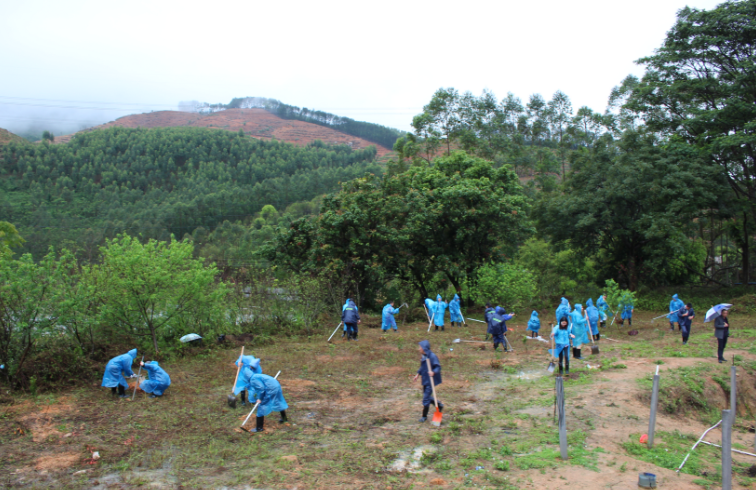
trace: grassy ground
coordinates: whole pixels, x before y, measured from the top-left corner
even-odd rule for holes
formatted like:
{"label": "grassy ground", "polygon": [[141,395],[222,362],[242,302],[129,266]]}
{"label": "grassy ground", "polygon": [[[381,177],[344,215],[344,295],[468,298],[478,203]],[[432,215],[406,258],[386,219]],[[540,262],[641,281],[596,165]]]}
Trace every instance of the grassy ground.
{"label": "grassy ground", "polygon": [[[163,399],[149,399],[140,392],[134,402],[111,398],[109,391],[96,385],[35,397],[16,396],[12,404],[0,405],[0,467],[6,487],[51,488],[130,488],[145,485],[167,488],[532,488],[608,488],[634,488],[638,472],[651,471],[669,488],[716,488],[719,474],[718,448],[698,448],[679,476],[673,471],[702,432],[716,421],[729,396],[729,367],[717,364],[710,325],[696,322],[690,344],[684,347],[664,322],[650,323],[651,313],[636,314],[637,336],[627,336],[628,328],[609,327],[603,334],[598,357],[583,348],[584,361],[573,361],[571,373],[565,380],[570,460],[561,461],[553,413],[554,379],[545,369],[548,362],[547,343],[525,339],[522,325],[509,334],[515,353],[493,353],[490,344],[454,343],[453,339],[483,339],[484,327],[478,324],[426,334],[427,324],[402,325],[398,334],[363,328],[358,342],[326,342],[324,337],[279,340],[263,346],[246,346],[245,352],[261,357],[264,372],[273,375],[278,371],[289,407],[290,422],[279,426],[276,415],[267,418],[264,434],[248,434],[238,428],[248,410],[230,408],[224,403],[234,378],[238,348],[217,350],[165,365],[174,382]],[[739,417],[734,440],[743,450],[753,449],[754,381],[756,377],[756,318],[734,313],[730,354],[739,356]],[[447,407],[441,428],[419,423],[421,387],[410,379],[418,367],[417,341],[428,338],[442,362],[444,382],[437,391]],[[662,370],[662,391],[655,449],[637,443],[640,434],[647,432],[650,377],[657,364]],[[737,488],[756,488],[746,471],[756,458],[735,456]],[[719,442],[719,432],[712,431],[707,441]],[[91,460],[93,450],[99,452],[100,460]]]}

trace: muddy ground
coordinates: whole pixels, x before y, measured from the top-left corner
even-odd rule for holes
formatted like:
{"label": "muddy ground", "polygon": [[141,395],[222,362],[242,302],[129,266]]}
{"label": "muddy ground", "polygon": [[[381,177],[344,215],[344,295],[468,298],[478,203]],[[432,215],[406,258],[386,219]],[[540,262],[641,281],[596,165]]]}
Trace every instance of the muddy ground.
{"label": "muddy ground", "polygon": [[[697,438],[718,420],[719,411],[728,406],[729,366],[717,364],[710,324],[696,323],[688,346],[662,322],[643,321],[653,314],[636,314],[637,337],[627,335],[628,327],[609,326],[603,333],[598,356],[583,348],[584,361],[573,360],[571,373],[565,380],[569,459],[561,461],[554,415],[554,375],[547,372],[547,343],[525,339],[523,325],[508,333],[514,352],[494,354],[489,343],[453,343],[454,339],[483,339],[483,324],[426,333],[427,324],[401,325],[398,333],[362,328],[358,342],[324,342],[331,331],[324,325],[322,337],[280,339],[264,346],[247,345],[245,351],[261,358],[264,372],[273,375],[278,371],[289,407],[289,423],[279,425],[277,414],[267,418],[264,434],[250,434],[238,428],[251,407],[231,409],[224,402],[234,380],[236,349],[199,350],[192,358],[164,363],[174,382],[162,399],[150,399],[138,392],[135,401],[114,398],[98,383],[52,394],[4,396],[0,411],[0,480],[6,488],[190,488],[279,489],[540,488],[637,489],[638,472],[656,473],[659,488],[689,489],[719,488],[719,449],[709,446],[697,448],[681,474],[674,471]],[[734,315],[728,356],[737,355],[739,396],[738,415],[733,440],[737,448],[754,453],[753,410],[756,405],[756,333],[754,317]],[[441,427],[419,423],[421,394],[419,382],[410,381],[419,364],[417,341],[428,338],[441,360],[444,380],[437,393],[446,406]],[[653,452],[636,442],[648,429],[650,378],[658,365],[664,381]],[[736,454],[735,488],[756,488],[756,480],[747,473],[756,458]],[[721,433],[715,428],[705,440],[719,444]]]}

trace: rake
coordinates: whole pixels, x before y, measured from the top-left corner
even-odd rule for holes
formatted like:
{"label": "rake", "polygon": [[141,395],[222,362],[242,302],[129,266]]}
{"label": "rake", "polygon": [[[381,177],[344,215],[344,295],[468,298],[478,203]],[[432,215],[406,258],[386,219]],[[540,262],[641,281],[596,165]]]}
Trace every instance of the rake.
{"label": "rake", "polygon": [[[258,407],[260,403],[261,402],[257,401],[252,409],[241,425],[241,429],[246,431],[249,432],[248,430],[244,428],[244,427],[248,421],[251,416],[255,411]],[[280,372],[280,369],[274,378],[275,380],[279,376],[281,371]]]}

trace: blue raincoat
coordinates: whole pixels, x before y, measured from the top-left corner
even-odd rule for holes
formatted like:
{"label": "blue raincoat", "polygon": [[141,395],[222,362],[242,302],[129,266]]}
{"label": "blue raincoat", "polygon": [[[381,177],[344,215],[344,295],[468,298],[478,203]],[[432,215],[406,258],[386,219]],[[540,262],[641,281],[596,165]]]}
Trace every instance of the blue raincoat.
{"label": "blue raincoat", "polygon": [[582,305],[576,303],[575,310],[569,315],[572,329],[572,334],[576,336],[573,340],[573,348],[580,348],[582,344],[586,344],[589,342],[588,333],[588,326],[582,310]]}
{"label": "blue raincoat", "polygon": [[539,332],[540,326],[540,321],[539,317],[538,312],[534,310],[532,313],[527,325],[527,330],[534,332]]}
{"label": "blue raincoat", "polygon": [[595,336],[599,333],[599,329],[598,325],[599,319],[599,311],[593,304],[592,299],[589,298],[586,302],[586,314],[587,314],[590,326],[591,334]]}
{"label": "blue raincoat", "polygon": [[552,335],[555,341],[555,348],[549,352],[555,357],[558,357],[560,352],[564,351],[568,361],[569,359],[570,334],[571,336],[573,334],[571,326],[569,326],[565,329],[560,329],[558,323],[552,328]]}
{"label": "blue raincoat", "polygon": [[106,365],[101,386],[103,387],[114,388],[120,385],[128,389],[128,384],[123,375],[129,376],[133,376],[134,374],[131,368],[132,365],[137,356],[137,349],[132,349],[127,353],[116,357],[110,360]]}
{"label": "blue raincoat", "polygon": [[282,393],[281,386],[279,382],[271,376],[263,374],[254,374],[247,368],[246,370],[249,374],[245,376],[246,383],[246,388],[250,393],[254,393],[254,397],[251,397],[250,400],[254,398],[260,400],[260,404],[257,411],[257,417],[264,417],[274,411],[282,411],[288,409],[288,405]]}
{"label": "blue raincoat", "polygon": [[673,298],[669,306],[670,315],[668,316],[670,323],[677,322],[679,323],[679,316],[680,311],[685,305],[683,301],[679,299],[677,294],[675,294],[671,297]]}
{"label": "blue raincoat", "polygon": [[[342,307],[342,316],[344,311],[348,306],[351,301],[352,301],[351,298],[348,298],[345,303]],[[344,324],[343,329],[344,333],[345,332],[347,331],[347,327],[346,324]],[[355,308],[358,312],[358,309],[355,304]]]}
{"label": "blue raincoat", "polygon": [[426,305],[433,320],[433,324],[438,327],[444,327],[444,321],[445,311],[448,306],[447,303],[442,301],[442,296],[438,294],[435,302],[429,299],[425,300]]}
{"label": "blue raincoat", "polygon": [[397,325],[395,320],[394,315],[398,314],[400,310],[398,308],[394,308],[390,303],[384,306],[382,313],[382,330],[386,331],[392,328],[397,331]]}
{"label": "blue raincoat", "polygon": [[631,319],[634,307],[635,306],[631,303],[624,306],[621,317],[623,320],[627,319]]}
{"label": "blue raincoat", "polygon": [[[242,375],[242,369],[247,368],[254,374],[262,374],[262,370],[260,364],[260,360],[252,355],[247,356],[242,356],[242,368],[237,379],[237,382],[234,388],[234,394],[239,393],[245,389],[246,383]],[[239,366],[239,362],[238,358],[236,362],[235,360],[235,365]]]}
{"label": "blue raincoat", "polygon": [[561,303],[556,310],[555,316],[558,322],[562,317],[570,315],[570,307],[569,302],[566,298],[562,297],[561,299]]}
{"label": "blue raincoat", "polygon": [[450,321],[454,322],[463,323],[463,318],[461,314],[460,305],[460,299],[458,295],[459,294],[455,294],[453,298],[449,303]]}
{"label": "blue raincoat", "polygon": [[157,361],[150,361],[152,362],[145,363],[143,367],[149,374],[149,379],[141,383],[140,388],[144,391],[159,396],[163,395],[164,391],[170,386],[171,380],[167,372],[160,367]]}
{"label": "blue raincoat", "polygon": [[597,300],[597,306],[599,311],[600,321],[606,322],[607,318],[607,312],[609,309],[609,305],[605,300],[603,295],[600,295]]}

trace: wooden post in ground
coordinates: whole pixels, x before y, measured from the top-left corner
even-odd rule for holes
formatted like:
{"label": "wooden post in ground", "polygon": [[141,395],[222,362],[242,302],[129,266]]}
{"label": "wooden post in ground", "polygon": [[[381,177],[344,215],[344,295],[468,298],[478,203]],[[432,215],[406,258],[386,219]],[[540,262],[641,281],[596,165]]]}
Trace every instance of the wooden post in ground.
{"label": "wooden post in ground", "polygon": [[558,422],[559,438],[561,458],[564,460],[568,460],[566,427],[565,406],[563,378],[559,375],[556,379],[556,392],[557,400]]}
{"label": "wooden post in ground", "polygon": [[732,490],[732,455],[731,451],[732,433],[732,420],[734,417],[730,410],[722,410],[722,453],[721,458],[722,490]]}
{"label": "wooden post in ground", "polygon": [[653,447],[655,427],[658,399],[659,383],[660,379],[659,374],[659,367],[657,364],[656,373],[653,379],[653,384],[650,415],[649,423],[647,447],[650,449]]}

